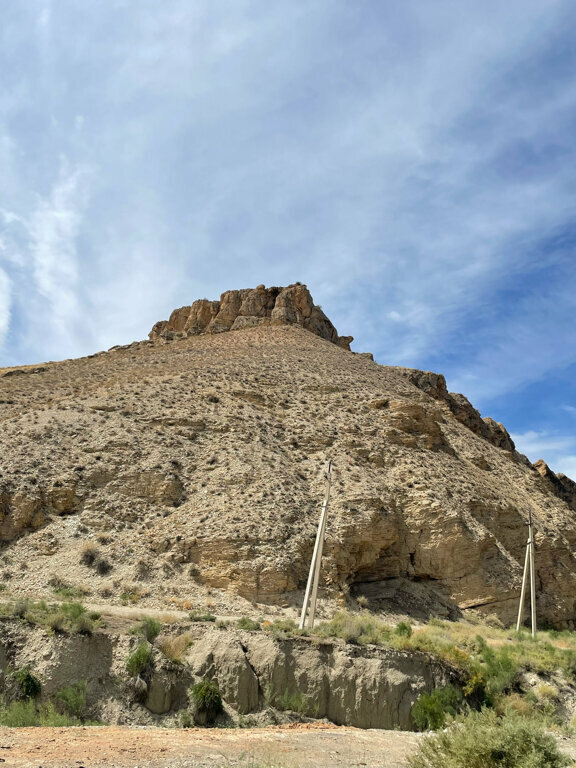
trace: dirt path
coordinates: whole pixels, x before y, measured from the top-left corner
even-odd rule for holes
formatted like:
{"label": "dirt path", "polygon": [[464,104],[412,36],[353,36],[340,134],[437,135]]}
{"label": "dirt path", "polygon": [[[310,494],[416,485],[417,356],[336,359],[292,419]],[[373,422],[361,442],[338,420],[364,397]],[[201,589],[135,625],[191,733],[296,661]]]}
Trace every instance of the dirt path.
{"label": "dirt path", "polygon": [[264,729],[192,729],[188,730],[108,727],[0,729],[0,760],[14,768],[108,768],[115,766],[126,768],[180,768],[230,766],[249,768],[330,768],[334,767],[404,768],[405,760],[420,738],[419,734],[391,731],[367,731],[343,727],[299,725]]}

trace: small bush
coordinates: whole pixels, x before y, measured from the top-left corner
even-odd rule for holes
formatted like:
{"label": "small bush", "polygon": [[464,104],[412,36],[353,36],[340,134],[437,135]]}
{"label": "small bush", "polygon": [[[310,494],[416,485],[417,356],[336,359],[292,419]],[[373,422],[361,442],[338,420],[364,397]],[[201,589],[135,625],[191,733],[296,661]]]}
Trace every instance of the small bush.
{"label": "small bush", "polygon": [[560,768],[573,764],[571,759],[561,754],[554,738],[532,723],[517,716],[499,717],[490,709],[480,712],[472,712],[461,718],[446,731],[430,736],[423,741],[417,753],[408,759],[408,767],[413,768]]}
{"label": "small bush", "polygon": [[501,650],[495,650],[487,646],[482,649],[481,657],[484,662],[484,667],[483,672],[485,683],[486,703],[493,704],[496,696],[513,688],[518,678],[520,671],[520,666],[518,662],[511,657],[505,649]]}
{"label": "small bush", "polygon": [[287,710],[302,714],[306,714],[309,708],[307,698],[299,691],[290,692],[286,689],[282,694],[278,701],[279,708],[283,710]]}
{"label": "small bush", "polygon": [[430,693],[421,694],[413,706],[411,712],[416,728],[421,731],[428,730],[436,730],[445,726],[447,715],[455,716],[457,712],[457,708],[462,699],[462,695],[460,691],[453,686],[447,686],[444,688],[439,688],[435,689]]}
{"label": "small bush", "polygon": [[398,622],[395,628],[395,634],[402,637],[411,637],[413,632],[411,623],[406,622],[402,621]]}
{"label": "small bush", "polygon": [[297,626],[294,620],[287,618],[289,619],[277,619],[272,622],[264,621],[261,627],[275,635],[287,634],[289,635],[294,634],[297,630]]}
{"label": "small bush", "polygon": [[181,712],[179,716],[179,723],[181,728],[189,728],[193,727],[194,723],[192,717],[189,712],[185,710],[185,711]]}
{"label": "small bush", "polygon": [[193,622],[216,622],[216,616],[207,612],[198,610],[192,610],[189,614],[189,619]]}
{"label": "small bush", "polygon": [[95,562],[95,566],[96,572],[100,575],[105,575],[109,573],[112,569],[112,565],[103,557],[99,557]]}
{"label": "small bush", "polygon": [[141,634],[147,641],[151,643],[155,640],[162,630],[162,623],[155,619],[150,617],[142,617],[139,623],[131,629],[131,634]]}
{"label": "small bush", "polygon": [[205,678],[202,682],[196,684],[191,688],[190,693],[192,703],[194,711],[194,719],[197,724],[204,725],[213,723],[216,718],[223,710],[223,705],[221,695],[218,686],[216,682]]}
{"label": "small bush", "polygon": [[14,604],[12,611],[13,616],[20,618],[24,618],[29,608],[29,601],[25,600],[17,600]]}
{"label": "small bush", "polygon": [[8,673],[8,674],[15,682],[18,688],[18,692],[20,696],[26,699],[33,699],[39,696],[41,689],[41,682],[30,672],[30,666],[27,666],[20,669],[15,669]]}
{"label": "small bush", "polygon": [[86,544],[82,550],[80,558],[80,562],[85,565],[89,567],[94,565],[97,560],[99,556],[99,550],[95,545],[91,544]]}
{"label": "small bush", "polygon": [[86,681],[79,681],[60,690],[56,695],[56,700],[60,713],[81,719],[84,717],[86,708],[86,697],[87,685]]}
{"label": "small bush", "polygon": [[142,675],[150,663],[152,654],[152,649],[148,642],[144,642],[139,644],[133,652],[129,656],[126,663],[126,668],[129,674],[134,677]]}
{"label": "small bush", "polygon": [[239,628],[245,630],[252,631],[261,630],[261,623],[245,616],[242,616],[236,623]]}

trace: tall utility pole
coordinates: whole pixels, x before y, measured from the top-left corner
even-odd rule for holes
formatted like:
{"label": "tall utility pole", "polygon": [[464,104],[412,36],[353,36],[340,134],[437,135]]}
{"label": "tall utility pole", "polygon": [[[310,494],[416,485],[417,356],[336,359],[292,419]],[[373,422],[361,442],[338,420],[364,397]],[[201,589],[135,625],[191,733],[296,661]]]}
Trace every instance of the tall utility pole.
{"label": "tall utility pole", "polygon": [[330,496],[331,482],[331,472],[332,462],[329,460],[326,467],[326,492],[322,507],[318,529],[314,548],[309,573],[299,625],[300,629],[305,628],[308,609],[310,607],[308,618],[308,627],[312,628],[314,625],[314,621],[321,564],[326,525],[327,511]]}
{"label": "tall utility pole", "polygon": [[526,546],[526,551],[522,582],[521,594],[516,629],[519,632],[522,623],[523,617],[526,587],[528,579],[528,568],[530,571],[531,612],[531,628],[533,638],[536,634],[536,602],[535,579],[535,552],[534,535],[531,510],[529,510],[528,527],[528,540]]}

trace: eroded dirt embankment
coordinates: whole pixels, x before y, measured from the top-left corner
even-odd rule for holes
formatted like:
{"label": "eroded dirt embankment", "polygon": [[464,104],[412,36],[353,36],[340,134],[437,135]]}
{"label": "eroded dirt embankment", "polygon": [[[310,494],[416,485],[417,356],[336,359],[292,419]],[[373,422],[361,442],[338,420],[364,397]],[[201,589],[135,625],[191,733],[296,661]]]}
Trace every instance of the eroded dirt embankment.
{"label": "eroded dirt embankment", "polygon": [[[457,672],[446,664],[425,653],[347,644],[336,638],[291,637],[270,632],[253,632],[231,627],[217,627],[210,623],[192,623],[166,628],[154,644],[148,644],[149,658],[137,673],[129,672],[126,662],[143,640],[142,636],[99,630],[90,635],[55,633],[39,626],[31,626],[24,620],[4,618],[0,623],[0,682],[6,682],[10,670],[31,668],[41,684],[40,704],[55,701],[63,688],[79,683],[86,684],[86,717],[111,724],[126,725],[178,725],[190,705],[190,686],[206,678],[217,682],[226,706],[225,724],[232,725],[245,716],[255,716],[259,725],[268,710],[295,710],[303,716],[363,728],[412,728],[411,709],[420,694],[456,680]],[[179,638],[186,638],[179,660],[169,659],[161,648],[178,646]]]}

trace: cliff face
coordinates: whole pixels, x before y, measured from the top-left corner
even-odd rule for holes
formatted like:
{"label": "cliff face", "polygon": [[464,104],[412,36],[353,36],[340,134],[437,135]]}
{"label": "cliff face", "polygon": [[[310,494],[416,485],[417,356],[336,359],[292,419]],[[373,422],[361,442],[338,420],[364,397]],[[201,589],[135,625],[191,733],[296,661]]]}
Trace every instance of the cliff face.
{"label": "cliff face", "polygon": [[298,283],[286,287],[274,287],[266,288],[263,284],[254,289],[231,290],[221,294],[220,301],[198,300],[192,304],[173,311],[168,321],[161,321],[155,324],[148,337],[153,340],[171,340],[192,335],[220,333],[226,331],[269,325],[275,326],[296,325],[346,349],[350,348],[352,337],[339,337],[335,328],[319,306],[315,306],[306,285]]}
{"label": "cliff face", "polygon": [[[162,606],[171,601],[213,602],[225,616],[231,596],[298,609],[307,575],[324,487],[321,471],[328,457],[334,462],[334,480],[322,574],[324,594],[344,601],[349,593],[367,595],[374,609],[455,614],[473,606],[513,622],[520,590],[528,508],[535,520],[539,617],[562,627],[576,622],[576,528],[570,495],[559,495],[557,484],[542,477],[515,449],[504,428],[480,416],[465,399],[448,393],[441,375],[381,366],[334,343],[337,334],[328,327],[328,338],[308,332],[317,315],[303,285],[277,290],[273,304],[266,290],[231,292],[199,322],[199,308],[178,312],[153,338],[87,358],[0,372],[0,539],[4,544],[0,564],[7,589],[50,597],[58,578],[101,601],[135,594],[142,605]],[[234,333],[212,333],[209,325],[217,318],[232,329],[239,318],[254,317],[258,322]],[[289,305],[297,322],[275,326],[272,313]],[[250,304],[258,295],[262,314],[239,315],[236,310],[256,311]],[[83,557],[87,542],[98,550],[91,563]],[[554,476],[569,491],[569,481]]]}

